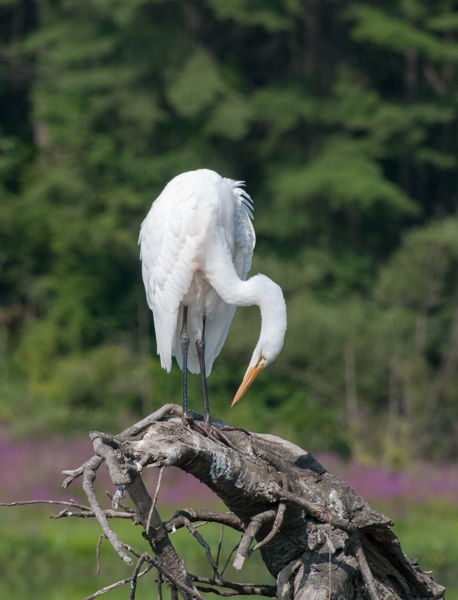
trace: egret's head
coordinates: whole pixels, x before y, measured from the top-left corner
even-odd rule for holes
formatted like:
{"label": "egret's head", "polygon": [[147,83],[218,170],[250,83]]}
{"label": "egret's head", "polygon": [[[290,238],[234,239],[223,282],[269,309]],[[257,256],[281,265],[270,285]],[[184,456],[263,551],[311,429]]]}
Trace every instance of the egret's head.
{"label": "egret's head", "polygon": [[274,360],[280,352],[283,346],[286,328],[286,307],[281,288],[270,280],[263,278],[269,282],[266,295],[264,295],[265,301],[260,303],[262,322],[260,336],[243,380],[232,402],[232,406],[238,402],[248,389],[260,372]]}

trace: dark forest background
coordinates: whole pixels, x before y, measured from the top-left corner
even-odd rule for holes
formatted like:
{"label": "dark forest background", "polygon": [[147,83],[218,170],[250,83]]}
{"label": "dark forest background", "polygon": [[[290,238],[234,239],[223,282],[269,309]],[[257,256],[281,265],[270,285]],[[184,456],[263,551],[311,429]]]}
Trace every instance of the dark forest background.
{"label": "dark forest background", "polygon": [[[255,205],[256,247],[252,273],[263,272],[284,287],[289,323],[284,350],[232,411],[229,407],[259,334],[259,309],[239,309],[209,382],[211,412],[232,424],[285,436],[312,451],[329,450],[361,460],[378,459],[392,468],[420,458],[450,459],[458,456],[458,183],[457,170],[458,96],[458,5],[451,0],[376,0],[363,2],[326,0],[0,0],[0,418],[18,434],[52,431],[79,433],[94,429],[115,432],[166,402],[180,402],[181,373],[175,364],[170,376],[160,369],[142,283],[137,242],[140,223],[165,184],[180,172],[205,167],[246,183]],[[190,407],[200,411],[200,383],[192,377]]]}

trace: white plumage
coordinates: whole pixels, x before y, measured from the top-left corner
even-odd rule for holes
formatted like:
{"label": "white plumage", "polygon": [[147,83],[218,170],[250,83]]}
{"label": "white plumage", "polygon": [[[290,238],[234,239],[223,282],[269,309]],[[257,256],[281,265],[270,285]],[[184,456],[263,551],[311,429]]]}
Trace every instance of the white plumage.
{"label": "white plumage", "polygon": [[188,331],[190,338],[188,368],[193,374],[200,371],[195,342],[202,336],[202,316],[206,313],[206,369],[209,376],[214,360],[224,344],[235,309],[220,298],[205,275],[206,265],[209,255],[214,255],[222,249],[230,259],[238,277],[244,281],[250,268],[255,240],[255,235],[251,220],[251,199],[240,187],[241,183],[223,178],[208,169],[180,174],[170,182],[154,203],[141,227],[140,238],[143,279],[149,306],[153,312],[158,352],[163,367],[170,371],[172,363],[172,356],[176,356],[178,363],[182,367],[180,336],[181,328],[176,325],[182,322],[183,305],[188,304]]}
{"label": "white plumage", "polygon": [[[205,335],[205,366],[209,376],[214,361],[223,346],[237,305],[259,304],[263,320],[263,325],[254,360],[255,365],[262,353],[265,358],[260,368],[272,361],[281,349],[286,325],[286,310],[281,289],[267,277],[259,275],[245,282],[251,264],[256,235],[251,222],[252,216],[252,200],[241,187],[243,183],[224,178],[212,171],[203,169],[181,174],[170,182],[153,204],[141,227],[139,241],[141,248],[142,271],[148,304],[153,313],[158,352],[162,366],[170,372],[173,355],[182,368],[182,352],[180,337],[183,320],[183,307],[188,306],[187,328],[189,336],[188,369],[195,374],[201,372],[195,342],[201,341],[204,314],[206,318]],[[264,331],[265,335],[273,332],[272,356],[267,355],[268,348],[258,347]],[[274,311],[268,309],[269,298],[276,306]]]}

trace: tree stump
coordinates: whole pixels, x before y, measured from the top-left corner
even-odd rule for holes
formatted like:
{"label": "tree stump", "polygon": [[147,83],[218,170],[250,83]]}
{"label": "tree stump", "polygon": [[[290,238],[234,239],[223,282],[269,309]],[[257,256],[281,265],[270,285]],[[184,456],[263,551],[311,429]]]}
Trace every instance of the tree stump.
{"label": "tree stump", "polygon": [[[391,530],[392,521],[376,510],[339,478],[326,471],[310,453],[289,442],[272,435],[234,431],[224,431],[236,450],[181,423],[181,406],[167,405],[149,417],[116,436],[95,432],[90,433],[96,455],[76,471],[69,471],[64,487],[80,475],[92,509],[110,542],[123,560],[131,562],[128,550],[109,527],[106,513],[100,507],[91,486],[97,469],[105,460],[114,485],[120,490],[114,499],[114,508],[118,507],[120,494],[126,489],[134,503],[143,531],[155,555],[140,555],[131,585],[131,599],[135,594],[135,581],[142,563],[155,567],[184,598],[203,598],[198,590],[216,591],[224,595],[248,593],[276,597],[280,600],[378,600],[392,599],[415,600],[444,597],[444,588],[433,581],[431,575],[420,570],[416,560],[405,557],[397,538]],[[183,561],[171,544],[168,533],[181,526],[193,529],[191,523],[202,520],[221,523],[240,531],[241,539],[233,564],[240,569],[254,542],[260,550],[266,567],[277,580],[277,587],[268,586],[248,587],[224,581],[215,569],[215,580],[189,576]],[[161,467],[174,466],[192,474],[218,495],[230,511],[226,513],[197,509],[179,510],[169,522],[163,523],[141,479],[141,469],[147,465]],[[193,412],[195,420],[202,417]],[[215,419],[213,424],[224,425]]]}

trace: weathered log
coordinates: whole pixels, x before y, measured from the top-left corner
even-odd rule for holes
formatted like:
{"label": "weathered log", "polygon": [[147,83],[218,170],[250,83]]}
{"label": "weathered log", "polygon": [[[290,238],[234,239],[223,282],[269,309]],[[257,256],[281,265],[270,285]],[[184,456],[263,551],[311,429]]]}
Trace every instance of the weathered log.
{"label": "weathered log", "polygon": [[[392,521],[376,510],[340,479],[326,471],[310,453],[287,441],[272,435],[227,429],[221,421],[213,420],[214,424],[224,429],[223,443],[211,434],[205,437],[203,426],[182,425],[180,406],[169,404],[116,436],[98,432],[89,434],[96,454],[77,469],[65,472],[64,489],[81,475],[90,506],[74,502],[34,500],[0,505],[11,506],[36,503],[61,504],[67,507],[53,518],[74,517],[97,518],[103,531],[97,546],[97,556],[103,537],[107,538],[123,561],[132,565],[131,554],[139,560],[131,576],[112,584],[85,599],[92,600],[116,587],[129,583],[131,600],[135,597],[137,578],[147,574],[154,566],[158,571],[158,597],[164,579],[170,584],[171,598],[178,598],[178,590],[185,599],[203,600],[201,591],[224,595],[258,595],[288,600],[410,600],[443,599],[445,590],[431,578],[431,574],[421,571],[416,560],[407,558],[391,528]],[[146,464],[158,467],[174,466],[192,474],[217,494],[231,511],[224,513],[198,508],[177,511],[169,522],[163,523],[155,506],[159,485],[153,501],[141,480],[141,471]],[[209,520],[243,533],[233,564],[239,570],[251,552],[259,548],[268,571],[277,579],[277,587],[259,584],[241,584],[224,580],[207,544],[190,523]],[[215,574],[213,579],[189,574],[184,563],[167,535],[184,525],[205,548]],[[120,540],[107,521],[113,518],[129,518],[143,525],[143,534],[155,554],[141,553]],[[102,510],[93,486],[97,471],[103,462],[107,465],[113,484],[119,488],[112,498],[112,510]],[[120,501],[126,490],[134,502],[135,510]],[[201,419],[201,415],[192,412],[194,419]],[[254,539],[258,543],[250,549]]]}
{"label": "weathered log", "polygon": [[[278,581],[277,598],[301,600],[345,600],[370,599],[419,600],[429,598],[443,599],[444,588],[435,582],[430,575],[421,571],[414,559],[409,559],[403,554],[398,539],[391,530],[392,521],[376,510],[340,479],[326,471],[311,454],[289,442],[272,435],[230,431],[224,433],[240,451],[235,450],[183,425],[179,419],[149,422],[147,426],[130,437],[122,436],[124,451],[118,447],[115,451],[121,471],[132,474],[132,457],[142,465],[174,466],[194,475],[220,497],[234,516],[235,522],[243,524],[245,531],[261,515],[269,513],[254,529],[257,543],[269,536],[269,540],[259,549],[269,571]],[[275,516],[280,529],[272,536]],[[243,564],[244,557],[239,555],[236,565]],[[280,505],[284,514],[278,519]]]}

